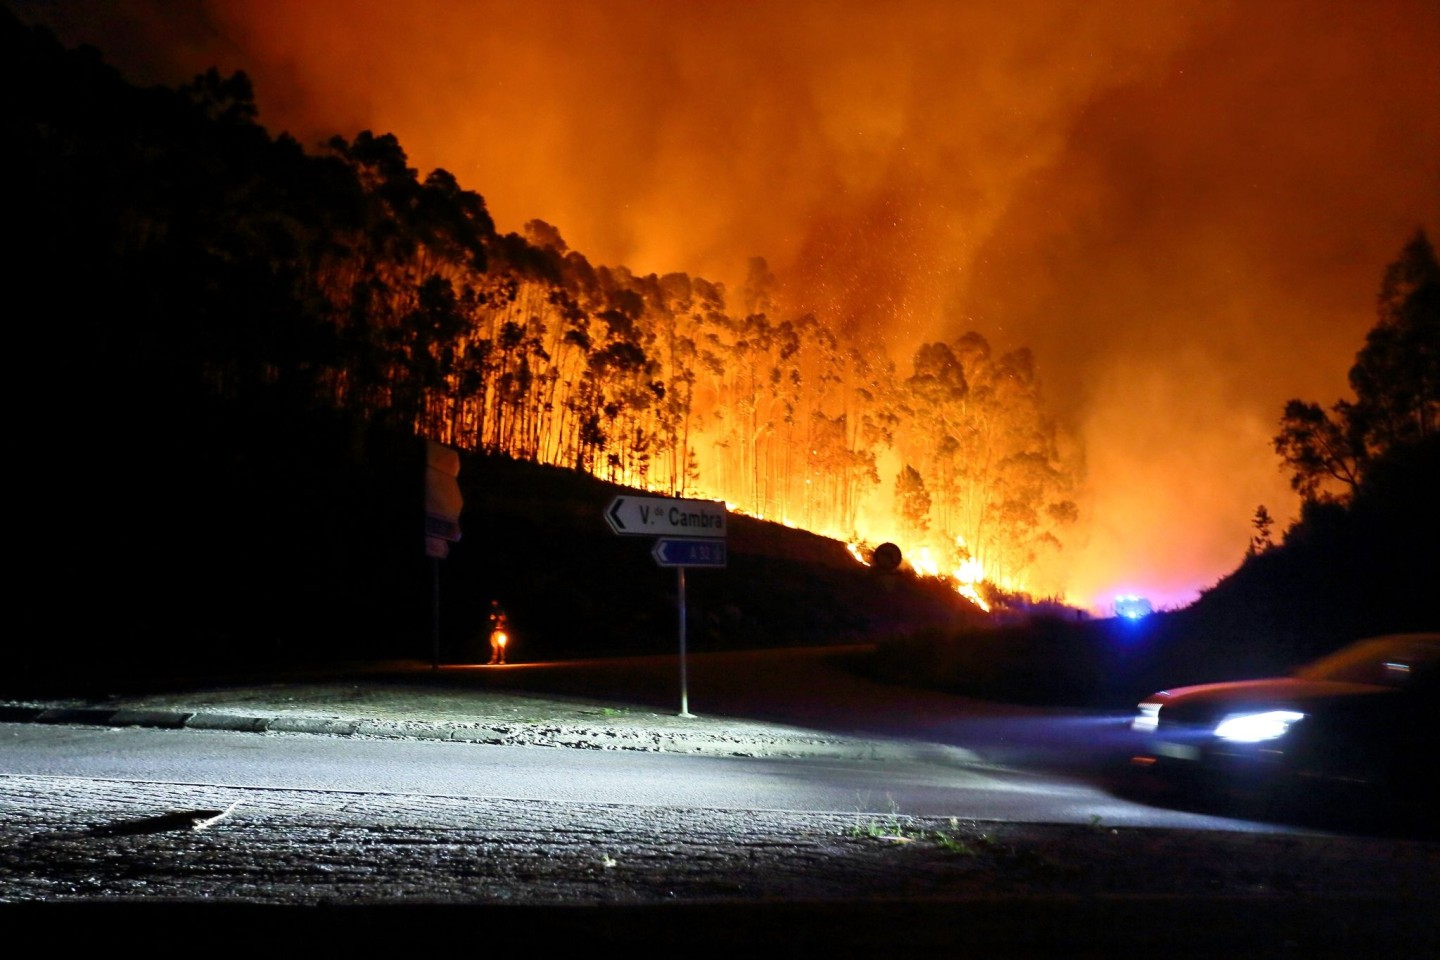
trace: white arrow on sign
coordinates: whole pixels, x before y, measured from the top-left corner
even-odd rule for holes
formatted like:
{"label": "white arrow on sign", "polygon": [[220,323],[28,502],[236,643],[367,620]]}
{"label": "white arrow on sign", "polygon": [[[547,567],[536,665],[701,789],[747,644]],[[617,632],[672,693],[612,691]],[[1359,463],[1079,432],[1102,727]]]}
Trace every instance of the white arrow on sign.
{"label": "white arrow on sign", "polygon": [[726,538],[726,508],[722,501],[646,497],[616,496],[605,511],[605,520],[617,534],[658,536],[681,535],[690,538]]}

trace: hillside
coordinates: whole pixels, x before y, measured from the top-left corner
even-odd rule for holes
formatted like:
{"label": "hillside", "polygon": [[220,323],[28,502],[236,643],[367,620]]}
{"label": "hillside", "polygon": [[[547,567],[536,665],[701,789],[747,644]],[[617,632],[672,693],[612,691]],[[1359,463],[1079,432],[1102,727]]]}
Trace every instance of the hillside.
{"label": "hillside", "polygon": [[[62,495],[86,506],[85,539],[64,562],[71,600],[46,611],[43,630],[17,648],[20,682],[87,669],[98,676],[217,667],[263,671],[270,665],[383,658],[473,660],[483,654],[483,613],[492,597],[507,605],[516,631],[515,660],[675,652],[679,643],[678,575],[652,560],[650,538],[617,536],[602,517],[616,494],[637,492],[564,469],[471,454],[462,456],[463,537],[444,561],[423,555],[423,449],[418,439],[359,427],[350,420],[269,416],[220,404],[194,403],[152,430],[116,431],[94,446],[93,461],[111,468],[57,480]],[[1434,598],[1437,446],[1433,441],[1377,481],[1350,509],[1316,509],[1273,550],[1247,560],[1188,608],[1133,622],[1052,617],[998,624],[939,582],[862,566],[837,541],[732,513],[727,567],[686,573],[686,644],[695,651],[879,642],[878,671],[888,680],[1010,701],[1121,706],[1161,686],[1278,672],[1363,635],[1440,625]]]}
{"label": "hillside", "polygon": [[[524,647],[538,657],[675,651],[678,641],[677,570],[659,567],[650,554],[653,538],[616,536],[602,516],[615,495],[642,493],[563,469],[496,458],[465,457],[460,478],[465,497],[464,537],[443,564],[442,607],[455,624],[445,632],[447,644],[457,655],[478,638],[480,607],[494,595],[508,607]],[[685,574],[687,644],[697,650],[849,643],[931,628],[953,629],[982,618],[978,610],[939,581],[919,579],[905,569],[891,574],[857,563],[842,542],[733,513],[728,516],[727,565],[721,569],[691,568]]]}
{"label": "hillside", "polygon": [[[423,536],[423,447],[419,439],[357,424],[351,417],[304,416],[198,399],[180,409],[113,403],[107,412],[118,426],[100,432],[86,459],[100,468],[56,475],[51,495],[83,506],[84,539],[63,558],[65,601],[41,612],[42,630],[18,647],[18,679],[40,680],[84,670],[100,677],[214,668],[262,671],[271,665],[435,656],[452,663],[475,659],[484,646],[483,617],[490,599],[500,599],[511,613],[517,660],[675,652],[679,642],[678,575],[651,558],[652,538],[616,536],[602,515],[613,496],[628,490],[573,471],[465,453],[459,480],[463,492],[462,539],[442,561],[425,556]],[[839,541],[732,514],[726,567],[686,572],[687,644],[696,651],[856,642],[924,629],[954,629],[978,619],[975,608],[941,583],[879,572],[856,562]]]}

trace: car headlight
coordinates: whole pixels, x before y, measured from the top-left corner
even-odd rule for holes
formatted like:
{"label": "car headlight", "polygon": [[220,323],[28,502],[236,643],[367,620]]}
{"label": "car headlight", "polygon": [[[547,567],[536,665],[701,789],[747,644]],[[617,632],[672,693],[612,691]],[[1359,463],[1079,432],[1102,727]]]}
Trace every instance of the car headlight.
{"label": "car headlight", "polygon": [[1147,733],[1155,731],[1158,726],[1158,718],[1161,704],[1147,701],[1138,704],[1138,714],[1132,719],[1131,730],[1138,732]]}
{"label": "car headlight", "polygon": [[1285,735],[1291,724],[1304,718],[1304,713],[1288,710],[1273,710],[1268,711],[1228,715],[1218,724],[1213,734],[1220,739],[1241,742],[1256,742],[1276,739]]}

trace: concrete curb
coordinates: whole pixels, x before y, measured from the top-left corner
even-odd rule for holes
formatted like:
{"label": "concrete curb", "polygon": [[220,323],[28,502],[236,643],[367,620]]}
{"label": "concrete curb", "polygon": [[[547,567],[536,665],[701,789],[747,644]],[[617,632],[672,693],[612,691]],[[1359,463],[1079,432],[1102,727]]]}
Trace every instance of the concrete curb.
{"label": "concrete curb", "polygon": [[264,732],[270,722],[266,719],[249,716],[215,713],[198,713],[191,716],[185,724],[186,729],[215,730],[241,732]]}
{"label": "concrete curb", "polygon": [[139,726],[172,729],[180,729],[186,726],[193,714],[139,709],[122,709],[114,712],[107,721],[110,726]]}
{"label": "concrete curb", "polygon": [[269,720],[265,728],[266,732],[286,732],[344,736],[353,736],[362,723],[357,720],[346,720],[331,718],[299,717],[279,717]]}
{"label": "concrete curb", "polygon": [[43,723],[106,726],[110,725],[110,720],[116,711],[107,709],[64,707],[44,709],[35,717],[35,722]]}
{"label": "concrete curb", "polygon": [[489,731],[482,731],[483,737],[471,736],[472,731],[458,730],[443,726],[412,721],[402,728],[397,728],[394,724],[371,721],[360,721],[354,733],[358,736],[393,739],[412,739],[469,741],[494,744],[503,744],[505,740],[503,736]]}

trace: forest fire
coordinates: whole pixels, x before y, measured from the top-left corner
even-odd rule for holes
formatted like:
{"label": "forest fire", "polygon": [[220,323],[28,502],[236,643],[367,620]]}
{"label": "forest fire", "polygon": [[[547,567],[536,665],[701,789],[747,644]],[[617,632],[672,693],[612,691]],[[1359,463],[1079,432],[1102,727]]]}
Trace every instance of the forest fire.
{"label": "forest fire", "polygon": [[972,558],[964,561],[955,569],[942,572],[940,564],[936,561],[929,547],[922,547],[913,565],[918,572],[926,576],[947,579],[954,583],[956,591],[969,599],[983,610],[989,612],[991,607],[979,594],[977,588],[985,579],[981,564]]}
{"label": "forest fire", "polygon": [[[644,490],[728,500],[735,510],[853,542],[893,541],[959,584],[1059,598],[1101,612],[1122,583],[1162,609],[1188,600],[1241,561],[1257,503],[1284,522],[1299,506],[1274,458],[1274,429],[1288,398],[1336,396],[1373,312],[1375,284],[1401,238],[1440,209],[1440,76],[1432,69],[1440,22],[1433,0],[1338,5],[1317,17],[1309,3],[994,5],[911,0],[890,4],[497,3],[199,2],[179,13],[166,4],[57,0],[16,5],[144,82],[187,83],[209,67],[250,77],[263,124],[341,162],[375,189],[361,224],[309,264],[332,328],[356,334],[351,318],[367,310],[376,337],[321,380],[333,402],[381,407],[444,443],[582,469]],[[449,210],[485,236],[470,247],[420,210]],[[437,376],[422,388],[386,381],[380,372]],[[414,250],[398,258],[385,237],[402,235]]]}
{"label": "forest fire", "polygon": [[[673,495],[726,500],[731,510],[850,541],[911,543],[912,568],[923,575],[953,580],[961,593],[987,609],[976,588],[985,578],[1024,593],[1035,563],[1060,546],[1079,513],[1070,498],[1077,468],[1062,451],[1068,446],[1045,407],[1033,359],[1026,350],[997,356],[980,333],[920,347],[911,363],[901,368],[877,349],[863,350],[810,314],[795,320],[729,313],[723,291],[681,274],[650,281],[600,269],[598,275],[635,294],[628,314],[604,307],[617,296],[604,288],[587,289],[573,253],[556,270],[567,281],[564,298],[580,309],[565,316],[535,307],[553,294],[518,294],[527,311],[506,310],[474,326],[498,330],[500,343],[552,343],[548,351],[518,358],[549,391],[536,399],[490,391],[474,399],[434,396],[437,410],[451,413],[429,424],[459,446],[512,452],[507,424],[534,423],[533,450],[556,451],[556,463],[577,463],[608,480]],[[583,416],[585,396],[597,397],[596,413],[584,427],[530,406],[541,402]],[[600,337],[590,316],[599,316],[606,334]],[[565,379],[566,368],[585,372]]]}

